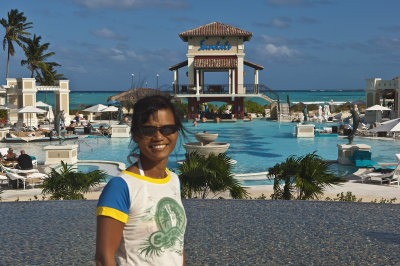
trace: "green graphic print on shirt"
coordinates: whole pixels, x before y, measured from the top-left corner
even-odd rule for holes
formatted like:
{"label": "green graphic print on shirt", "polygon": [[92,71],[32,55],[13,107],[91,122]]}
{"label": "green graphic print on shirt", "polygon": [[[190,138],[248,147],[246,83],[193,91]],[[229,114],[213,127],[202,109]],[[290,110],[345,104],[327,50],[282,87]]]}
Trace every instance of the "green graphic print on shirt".
{"label": "green graphic print on shirt", "polygon": [[163,197],[157,204],[154,219],[158,227],[158,231],[152,233],[144,245],[140,252],[145,254],[145,257],[158,256],[167,249],[170,249],[178,254],[182,255],[184,231],[186,222],[186,217],[183,209],[173,198]]}

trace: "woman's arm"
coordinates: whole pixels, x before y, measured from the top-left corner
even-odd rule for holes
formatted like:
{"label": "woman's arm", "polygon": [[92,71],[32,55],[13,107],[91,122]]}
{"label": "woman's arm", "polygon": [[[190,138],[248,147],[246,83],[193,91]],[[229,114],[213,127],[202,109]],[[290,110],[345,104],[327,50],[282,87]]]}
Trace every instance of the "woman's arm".
{"label": "woman's arm", "polygon": [[114,257],[121,240],[123,230],[125,224],[113,218],[105,216],[99,215],[97,218],[97,225],[96,248],[96,253],[95,257],[96,265],[100,265],[104,266],[111,265],[115,265],[115,261]]}

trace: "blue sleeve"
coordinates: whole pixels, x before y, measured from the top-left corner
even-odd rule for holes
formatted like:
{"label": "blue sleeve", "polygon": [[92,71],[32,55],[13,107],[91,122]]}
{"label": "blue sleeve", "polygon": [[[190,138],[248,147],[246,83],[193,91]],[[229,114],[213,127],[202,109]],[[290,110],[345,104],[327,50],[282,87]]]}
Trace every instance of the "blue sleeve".
{"label": "blue sleeve", "polygon": [[109,216],[110,217],[125,223],[127,222],[130,205],[130,196],[128,187],[124,179],[120,177],[112,178],[104,188],[97,205],[97,215]]}

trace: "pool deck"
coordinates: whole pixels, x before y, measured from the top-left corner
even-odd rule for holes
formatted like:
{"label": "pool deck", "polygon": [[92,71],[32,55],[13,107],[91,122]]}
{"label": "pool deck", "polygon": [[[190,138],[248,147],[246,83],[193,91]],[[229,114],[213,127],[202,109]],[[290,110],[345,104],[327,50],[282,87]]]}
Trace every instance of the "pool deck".
{"label": "pool deck", "polygon": [[[330,202],[247,200],[183,200],[188,221],[185,237],[186,260],[188,265],[367,265],[400,265],[400,257],[397,252],[400,248],[399,218],[400,204]],[[95,216],[96,200],[86,201],[45,201],[0,203],[0,217],[2,246],[0,250],[0,265],[94,265],[96,220]]]}

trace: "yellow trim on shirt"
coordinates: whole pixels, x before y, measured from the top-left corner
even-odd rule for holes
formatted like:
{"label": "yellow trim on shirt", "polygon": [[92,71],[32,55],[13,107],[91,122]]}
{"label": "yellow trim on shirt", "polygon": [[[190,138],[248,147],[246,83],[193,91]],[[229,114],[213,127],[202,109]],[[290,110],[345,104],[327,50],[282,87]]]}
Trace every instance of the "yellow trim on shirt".
{"label": "yellow trim on shirt", "polygon": [[136,178],[153,183],[158,184],[164,184],[169,182],[171,178],[170,173],[168,169],[166,169],[167,175],[166,177],[161,179],[153,178],[145,176],[142,176],[126,170],[122,171],[122,173],[124,173]]}
{"label": "yellow trim on shirt", "polygon": [[97,206],[96,216],[102,215],[103,216],[107,216],[115,219],[124,223],[127,223],[128,219],[128,214],[125,213],[113,208],[99,206],[98,208]]}

